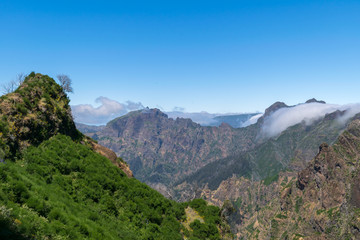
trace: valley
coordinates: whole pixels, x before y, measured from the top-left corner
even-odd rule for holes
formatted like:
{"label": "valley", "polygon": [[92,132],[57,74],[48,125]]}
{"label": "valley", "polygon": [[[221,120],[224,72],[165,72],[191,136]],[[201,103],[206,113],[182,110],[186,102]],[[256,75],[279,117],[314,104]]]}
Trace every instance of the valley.
{"label": "valley", "polygon": [[[263,239],[270,237],[277,239],[296,238],[296,236],[310,236],[311,240],[316,234],[327,236],[325,230],[317,232],[304,228],[298,231],[294,227],[291,231],[286,229],[287,234],[279,235],[281,227],[276,232],[272,232],[269,219],[279,220],[274,216],[286,216],[290,214],[296,220],[300,202],[306,201],[300,195],[292,195],[290,202],[298,204],[287,208],[286,215],[282,215],[286,192],[293,192],[297,190],[298,175],[302,173],[311,163],[319,151],[319,146],[325,142],[331,145],[338,142],[349,123],[354,124],[360,115],[348,115],[348,110],[335,110],[309,123],[302,121],[287,128],[275,136],[269,137],[264,130],[268,120],[277,111],[283,109],[290,109],[296,107],[277,102],[265,110],[264,114],[256,123],[244,128],[234,128],[224,123],[218,127],[211,127],[201,126],[188,119],[170,119],[158,109],[150,109],[137,111],[113,120],[100,130],[85,133],[100,143],[112,149],[120,156],[128,160],[130,167],[138,178],[171,199],[182,202],[198,198],[202,198],[214,205],[222,208],[231,226],[232,232],[237,233],[238,239]],[[311,99],[302,105],[326,104],[325,102]],[[282,220],[282,225],[290,224]],[[309,211],[308,218],[313,215]],[[347,116],[345,121],[339,121]],[[338,236],[344,234],[337,232]],[[313,201],[309,197],[307,201]]]}

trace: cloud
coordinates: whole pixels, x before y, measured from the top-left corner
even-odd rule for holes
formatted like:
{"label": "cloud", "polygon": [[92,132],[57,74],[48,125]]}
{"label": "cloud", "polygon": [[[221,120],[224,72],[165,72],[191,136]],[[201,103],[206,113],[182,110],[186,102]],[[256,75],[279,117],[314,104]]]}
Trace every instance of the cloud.
{"label": "cloud", "polygon": [[131,111],[145,108],[140,102],[136,103],[137,102],[128,101],[124,103],[120,103],[114,100],[101,96],[94,101],[101,106],[95,107],[90,104],[85,104],[75,105],[71,106],[73,115],[76,122],[88,124],[98,125],[105,124],[109,121],[115,118],[123,115]]}
{"label": "cloud", "polygon": [[241,125],[241,127],[246,127],[250,125],[255,124],[258,120],[259,118],[263,116],[263,113],[259,113],[259,114],[253,116],[248,120]]}
{"label": "cloud", "polygon": [[185,108],[181,107],[177,107],[179,106],[173,108],[173,112],[185,112]]}
{"label": "cloud", "polygon": [[289,127],[297,124],[303,122],[307,125],[311,125],[315,121],[323,118],[327,114],[334,112],[338,110],[347,112],[336,120],[343,124],[357,113],[360,113],[360,104],[356,104],[340,105],[333,104],[311,103],[306,104],[300,104],[292,107],[286,108],[282,108],[276,111],[269,116],[264,119],[264,124],[262,129],[265,134],[270,137],[276,136]]}

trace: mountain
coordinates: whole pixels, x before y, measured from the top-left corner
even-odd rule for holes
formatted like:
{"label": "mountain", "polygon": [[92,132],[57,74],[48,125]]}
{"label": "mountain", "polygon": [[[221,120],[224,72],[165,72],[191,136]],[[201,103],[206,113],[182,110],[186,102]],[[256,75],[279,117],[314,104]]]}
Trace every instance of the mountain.
{"label": "mountain", "polygon": [[99,131],[86,134],[105,146],[115,151],[117,155],[127,160],[136,177],[171,198],[183,201],[189,200],[201,193],[203,188],[208,187],[214,191],[223,181],[235,175],[259,180],[274,177],[283,169],[301,170],[317,152],[317,146],[325,141],[330,143],[334,142],[347,125],[337,120],[346,115],[346,111],[335,111],[310,122],[303,121],[288,128],[274,136],[270,137],[266,134],[265,128],[272,116],[280,110],[293,110],[297,106],[308,106],[313,107],[317,104],[323,105],[325,102],[310,98],[307,103],[294,106],[288,106],[282,102],[276,102],[266,109],[264,115],[259,118],[255,124],[242,128],[234,128],[224,123],[218,127],[205,127],[195,123],[189,119],[172,119],[157,109],[146,109],[129,113],[110,122]]}
{"label": "mountain", "polygon": [[244,239],[360,239],[360,190],[358,182],[360,178],[359,170],[360,166],[359,158],[360,154],[360,115],[348,125],[347,129],[340,135],[332,147],[325,143],[321,144],[318,152],[314,159],[310,161],[306,167],[299,172],[282,172],[273,183],[257,182],[251,182],[247,180],[230,180],[224,188],[230,187],[235,188],[241,186],[237,191],[238,198],[234,201],[226,203],[228,210],[235,206],[238,231],[238,236]]}
{"label": "mountain", "polygon": [[178,118],[174,120],[170,118],[164,113],[157,109],[145,109],[132,112],[124,116],[115,119],[107,124],[102,130],[95,133],[88,133],[86,134],[96,140],[103,145],[113,150],[119,156],[126,159],[134,173],[135,177],[153,186],[167,186],[183,177],[192,173],[199,169],[208,163],[251,148],[255,146],[254,142],[258,129],[253,127],[235,129],[224,123],[219,127],[205,127],[193,122],[189,119]]}
{"label": "mountain", "polygon": [[195,191],[201,192],[201,188],[206,187],[212,190],[216,190],[222,182],[234,176],[251,178],[257,180],[261,180],[275,176],[282,170],[287,169],[295,171],[303,169],[306,165],[316,154],[318,150],[317,146],[324,142],[333,143],[344,129],[346,125],[340,124],[337,120],[343,113],[337,111],[327,115],[322,119],[317,121],[310,125],[304,123],[300,123],[289,128],[275,138],[270,138],[259,144],[254,148],[236,155],[229,156],[223,159],[217,160],[203,167],[189,176],[185,177],[177,183],[175,189],[182,195],[178,195],[174,198],[183,200],[188,199],[188,194],[192,195]]}
{"label": "mountain", "polygon": [[114,152],[77,131],[71,115],[68,98],[61,87],[51,78],[45,75],[31,73],[16,91],[0,97],[0,206],[0,239],[185,239],[230,239],[231,235],[218,207],[208,205],[205,201],[200,199],[180,204],[165,198],[159,193],[133,177],[124,160],[118,158]]}

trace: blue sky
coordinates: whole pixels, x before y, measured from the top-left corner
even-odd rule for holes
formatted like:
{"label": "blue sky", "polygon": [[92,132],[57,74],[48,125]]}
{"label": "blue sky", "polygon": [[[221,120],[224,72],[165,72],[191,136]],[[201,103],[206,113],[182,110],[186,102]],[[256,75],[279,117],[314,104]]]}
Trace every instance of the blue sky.
{"label": "blue sky", "polygon": [[92,104],[100,96],[115,100],[122,103],[128,101],[141,102],[144,106],[158,107],[170,112],[174,107],[182,107],[188,112],[206,111],[214,113],[262,111],[273,102],[280,100],[292,105],[314,97],[332,103],[342,104],[359,102],[360,72],[360,1],[259,1],[255,0],[243,1],[56,1],[12,1],[0,0],[0,84],[9,81],[19,73],[40,72],[54,77],[60,73],[68,74],[73,80],[74,94],[70,94],[71,105]]}

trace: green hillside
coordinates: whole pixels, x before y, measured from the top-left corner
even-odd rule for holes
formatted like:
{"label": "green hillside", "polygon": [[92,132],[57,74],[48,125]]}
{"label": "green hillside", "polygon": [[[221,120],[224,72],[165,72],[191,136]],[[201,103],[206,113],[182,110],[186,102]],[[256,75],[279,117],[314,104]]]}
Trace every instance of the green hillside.
{"label": "green hillside", "polygon": [[[85,136],[76,131],[69,109],[67,96],[56,82],[47,76],[31,73],[16,92],[1,97],[0,104],[1,125],[0,200],[0,239],[222,239],[230,237],[226,225],[220,216],[220,208],[207,205],[205,201],[198,200],[181,204],[167,199],[157,192],[134,178],[130,178],[107,158],[95,152]],[[185,210],[189,206],[205,220],[201,223],[197,221],[189,223],[190,229],[186,228],[184,223],[187,218]]]}

